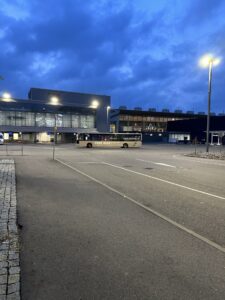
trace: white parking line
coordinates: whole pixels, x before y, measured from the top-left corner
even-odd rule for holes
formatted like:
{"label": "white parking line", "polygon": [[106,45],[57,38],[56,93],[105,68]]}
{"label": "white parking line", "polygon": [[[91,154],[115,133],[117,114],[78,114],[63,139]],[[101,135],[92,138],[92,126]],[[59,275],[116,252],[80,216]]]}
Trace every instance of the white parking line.
{"label": "white parking line", "polygon": [[[53,145],[52,147],[41,145],[36,146],[24,145],[24,147],[26,150],[29,149],[44,150],[52,150],[53,149]],[[59,148],[60,147],[56,147],[57,151]]]}
{"label": "white parking line", "polygon": [[175,159],[179,159],[185,162],[189,162],[190,161],[195,163],[199,163],[207,165],[217,166],[221,166],[225,167],[225,162],[221,161],[221,163],[216,162],[219,160],[210,159],[202,158],[200,159],[202,160],[200,160],[183,155],[184,156],[173,155],[174,160]]}
{"label": "white parking line", "polygon": [[225,248],[214,242],[185,227],[156,211],[140,203],[134,199],[113,188],[112,187],[97,179],[70,165],[64,162],[59,159],[56,159],[56,161],[65,166],[88,178],[97,183],[103,186],[113,192],[130,201],[140,207],[153,214],[174,226],[182,230],[200,240],[220,251],[224,253],[225,253]]}
{"label": "white parking line", "polygon": [[97,161],[80,161],[75,163],[82,164],[101,164],[101,162]]}
{"label": "white parking line", "polygon": [[136,159],[136,160],[144,162],[146,162],[154,164],[163,166],[172,168],[176,168],[176,166],[171,165],[163,163],[156,162],[147,160],[140,159]]}
{"label": "white parking line", "polygon": [[166,180],[165,180],[161,178],[152,176],[142,173],[121,167],[117,165],[111,164],[106,162],[102,162],[103,164],[108,165],[112,167],[117,168],[123,170],[127,172],[133,173],[139,175],[152,179],[169,184],[175,186],[185,189],[195,192],[199,193],[212,197],[220,199],[225,200],[225,197],[224,197],[209,193],[196,189],[186,186],[173,182]]}

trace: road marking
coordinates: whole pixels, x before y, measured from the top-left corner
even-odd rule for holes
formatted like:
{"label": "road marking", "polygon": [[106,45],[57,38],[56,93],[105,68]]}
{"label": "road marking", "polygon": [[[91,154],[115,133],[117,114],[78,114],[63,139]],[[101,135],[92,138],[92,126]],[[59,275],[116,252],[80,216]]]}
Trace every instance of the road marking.
{"label": "road marking", "polygon": [[108,165],[112,167],[116,168],[129,172],[146,177],[152,179],[169,184],[175,186],[185,189],[195,192],[199,193],[216,198],[220,199],[225,200],[225,197],[224,197],[209,193],[196,189],[186,186],[173,182],[167,180],[161,179],[162,178],[152,176],[142,173],[121,167],[120,166],[111,164],[106,162],[102,162],[103,164]]}
{"label": "road marking", "polygon": [[146,162],[154,164],[163,166],[172,168],[176,168],[176,166],[171,165],[163,163],[156,162],[147,160],[140,159],[136,159],[136,160],[144,162]]}
{"label": "road marking", "polygon": [[158,165],[166,166],[167,167],[176,168],[176,167],[168,164],[162,163],[155,163]]}
{"label": "road marking", "polygon": [[140,207],[169,223],[178,228],[182,230],[200,240],[220,251],[224,253],[225,253],[225,248],[214,242],[208,239],[189,229],[178,223],[158,212],[144,205],[132,198],[119,191],[105,183],[95,178],[72,166],[64,162],[59,159],[55,159],[56,161],[65,166],[86,177],[97,183],[102,186],[128,200]]}
{"label": "road marking", "polygon": [[[24,148],[26,148],[26,150],[32,148],[32,149],[41,150],[39,149],[44,150],[51,150],[54,148],[52,147],[51,147],[43,145],[39,145],[35,147],[36,146],[24,145]],[[56,147],[57,150],[61,148],[57,147]]]}
{"label": "road marking", "polygon": [[177,159],[181,159],[185,162],[190,162],[188,161],[200,163],[208,165],[217,166],[221,166],[225,167],[225,163],[222,163],[223,160],[221,160],[221,163],[216,162],[219,160],[216,161],[216,159],[214,159],[200,158],[203,160],[196,160],[198,159],[196,156],[196,159],[193,157],[182,155],[184,156],[173,155],[173,158]]}
{"label": "road marking", "polygon": [[101,164],[101,162],[97,161],[79,161],[81,162],[77,162],[75,163],[82,164]]}

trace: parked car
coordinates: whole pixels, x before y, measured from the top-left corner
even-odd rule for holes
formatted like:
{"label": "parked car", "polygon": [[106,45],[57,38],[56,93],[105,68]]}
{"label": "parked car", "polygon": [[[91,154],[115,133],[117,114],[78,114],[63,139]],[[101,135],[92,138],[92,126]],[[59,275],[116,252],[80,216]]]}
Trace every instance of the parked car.
{"label": "parked car", "polygon": [[4,143],[4,137],[2,133],[0,131],[0,145],[3,145]]}

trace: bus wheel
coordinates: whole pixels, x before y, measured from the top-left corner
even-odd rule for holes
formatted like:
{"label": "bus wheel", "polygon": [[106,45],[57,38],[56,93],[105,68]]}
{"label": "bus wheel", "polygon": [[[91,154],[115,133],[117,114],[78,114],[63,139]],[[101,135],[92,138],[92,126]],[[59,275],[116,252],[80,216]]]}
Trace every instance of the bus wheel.
{"label": "bus wheel", "polygon": [[87,146],[87,148],[92,148],[92,143],[88,143]]}
{"label": "bus wheel", "polygon": [[128,148],[128,144],[126,143],[124,143],[123,146],[123,148]]}

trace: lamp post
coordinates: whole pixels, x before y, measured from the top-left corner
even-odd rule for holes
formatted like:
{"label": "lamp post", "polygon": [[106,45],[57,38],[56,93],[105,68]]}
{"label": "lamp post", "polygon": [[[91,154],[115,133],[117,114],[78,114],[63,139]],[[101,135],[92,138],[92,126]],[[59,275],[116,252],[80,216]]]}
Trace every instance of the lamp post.
{"label": "lamp post", "polygon": [[209,150],[209,135],[210,123],[210,119],[211,103],[211,94],[212,78],[212,68],[213,62],[211,59],[209,62],[209,70],[208,87],[208,104],[207,117],[207,121],[206,138],[206,151],[208,154]]}
{"label": "lamp post", "polygon": [[[61,117],[62,119],[63,115],[61,114],[56,114],[55,112],[54,116],[55,120],[54,129],[54,136],[53,151],[53,160],[55,160],[55,151],[57,139],[57,125],[58,117]],[[60,128],[60,125],[59,126]]]}
{"label": "lamp post", "polygon": [[58,115],[54,114],[55,121],[54,128],[54,136],[53,151],[53,160],[55,160],[55,150],[56,144],[57,130],[57,116]]}
{"label": "lamp post", "polygon": [[212,81],[212,68],[220,63],[220,59],[218,58],[216,58],[209,54],[202,57],[199,62],[201,67],[208,67],[208,101],[207,114],[207,118],[206,137],[206,151],[208,154],[209,150],[209,139],[210,121],[211,103],[211,99]]}
{"label": "lamp post", "polygon": [[111,107],[109,106],[107,106],[107,130],[111,131],[110,130],[109,123],[109,112]]}
{"label": "lamp post", "polygon": [[[53,151],[53,160],[55,160],[55,149],[56,145],[57,133],[57,117],[62,115],[57,115],[55,112],[54,117],[54,121],[55,119],[54,126],[54,136]],[[50,99],[50,100],[49,104],[52,105],[56,105],[56,106],[60,104],[59,102],[59,98],[56,96],[52,96]]]}

